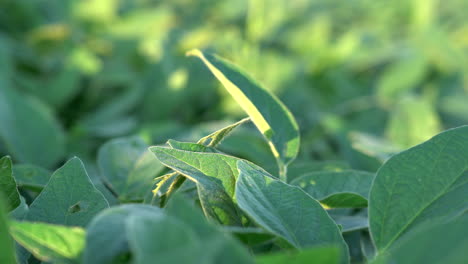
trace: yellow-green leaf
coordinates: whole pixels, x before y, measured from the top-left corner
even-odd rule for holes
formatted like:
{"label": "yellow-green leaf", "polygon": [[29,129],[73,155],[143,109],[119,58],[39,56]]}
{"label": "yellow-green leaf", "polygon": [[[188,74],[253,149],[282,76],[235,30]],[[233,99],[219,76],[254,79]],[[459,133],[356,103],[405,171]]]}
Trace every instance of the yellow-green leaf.
{"label": "yellow-green leaf", "polygon": [[217,56],[209,54],[204,54],[198,50],[192,50],[186,54],[200,58],[209,69],[250,117],[256,126],[267,140],[280,166],[280,172],[284,175],[286,166],[295,158],[298,152],[300,139],[298,126],[294,118],[287,108],[279,99],[264,88],[235,65]]}

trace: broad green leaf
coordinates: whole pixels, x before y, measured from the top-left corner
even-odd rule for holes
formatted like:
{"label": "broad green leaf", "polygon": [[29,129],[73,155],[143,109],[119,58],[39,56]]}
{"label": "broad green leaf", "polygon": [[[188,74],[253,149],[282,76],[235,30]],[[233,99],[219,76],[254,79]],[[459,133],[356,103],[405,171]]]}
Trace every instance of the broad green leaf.
{"label": "broad green leaf", "polygon": [[11,157],[7,156],[0,159],[0,191],[6,198],[7,206],[7,210],[10,211],[14,209],[20,205],[20,196],[18,191],[16,182],[13,176]]}
{"label": "broad green leaf", "polygon": [[165,212],[183,222],[192,228],[196,235],[202,243],[203,247],[203,261],[199,263],[230,263],[235,264],[240,263],[244,263],[248,264],[253,262],[250,255],[242,245],[235,239],[228,234],[224,232],[217,226],[207,221],[207,220],[194,206],[184,199],[177,193],[169,202],[165,210]]}
{"label": "broad green leaf", "polygon": [[262,227],[276,235],[284,239],[296,248],[303,248],[307,247],[331,244],[339,246],[342,256],[341,260],[343,263],[348,261],[348,255],[347,248],[340,231],[338,227],[327,213],[318,202],[298,187],[289,185],[281,181],[275,179],[260,168],[249,164],[240,160],[237,164],[239,171],[239,176],[236,187],[236,194],[238,205],[255,221]]}
{"label": "broad green leaf", "polygon": [[389,263],[413,264],[414,263],[438,263],[463,264],[467,262],[468,242],[468,237],[466,234],[468,223],[468,215],[466,214],[459,218],[445,223],[428,222],[409,232],[382,254],[377,256],[376,260],[370,263],[380,264]]}
{"label": "broad green leaf", "polygon": [[6,209],[4,202],[3,195],[4,194],[0,193],[0,247],[1,251],[0,256],[0,263],[11,264],[16,264],[15,255],[14,244],[9,234],[9,224],[7,220]]}
{"label": "broad green leaf", "polygon": [[443,132],[424,143],[395,155],[386,162],[378,171],[370,191],[369,208],[370,230],[377,249],[382,251],[392,245],[400,236],[419,224],[428,220],[434,221],[441,218],[447,219],[454,218],[468,210],[468,147],[468,125]]}
{"label": "broad green leaf", "polygon": [[93,185],[87,173],[81,160],[75,157],[71,159],[60,168],[54,172],[45,188],[33,202],[26,217],[27,220],[74,226],[86,226],[95,215],[100,211],[109,207],[107,200],[104,197]]}
{"label": "broad green leaf", "polygon": [[31,252],[32,252],[34,256],[42,261],[60,263],[79,263],[82,251],[83,251],[85,243],[85,230],[79,227],[72,227],[42,223],[26,222],[17,222],[15,221],[11,223],[10,231],[15,240]]}
{"label": "broad green leaf", "polygon": [[41,191],[45,187],[49,180],[52,172],[38,166],[30,164],[21,164],[19,165],[14,165],[13,168],[14,177],[19,187],[24,187],[36,191]]}
{"label": "broad green leaf", "polygon": [[386,134],[393,144],[400,147],[408,148],[427,140],[441,131],[441,126],[439,118],[433,103],[425,98],[411,97],[407,97],[399,101],[399,102],[392,112],[386,128]]}
{"label": "broad green leaf", "polygon": [[251,118],[245,118],[233,124],[216,131],[211,134],[200,139],[197,143],[200,144],[205,145],[209,147],[215,147],[236,128],[241,125],[251,120],[249,119]]}
{"label": "broad green leaf", "polygon": [[64,153],[65,143],[65,137],[63,132],[59,125],[48,109],[38,101],[20,94],[14,90],[6,87],[0,87],[0,124],[0,138],[5,144],[12,155],[15,159],[25,163],[30,163],[41,166],[48,167],[52,166],[61,159]]}
{"label": "broad green leaf", "polygon": [[105,179],[119,196],[119,199],[124,201],[141,200],[152,188],[154,177],[160,173],[164,167],[147,149],[148,145],[139,138],[135,137],[116,139],[112,140],[101,147],[98,154],[98,163],[100,171]]}
{"label": "broad green leaf", "polygon": [[256,257],[256,264],[282,264],[286,263],[291,264],[303,264],[307,263],[314,264],[337,264],[342,262],[340,260],[342,255],[338,246],[320,246],[316,247],[308,248],[298,251],[284,252],[276,253],[265,255],[260,255]]}
{"label": "broad green leaf", "polygon": [[232,225],[240,225],[240,212],[232,200],[235,190],[235,184],[238,173],[235,166],[238,159],[224,154],[195,152],[159,147],[155,146],[149,148],[163,164],[186,177],[197,184],[200,199],[206,215],[225,224]]}
{"label": "broad green leaf", "polygon": [[195,233],[190,227],[173,217],[164,214],[156,216],[140,215],[133,215],[128,218],[126,225],[126,229],[129,242],[131,248],[134,253],[134,263],[138,264],[155,263],[153,262],[170,264],[175,263],[209,263],[203,260],[203,255],[208,249],[205,248],[203,242],[199,240]]}
{"label": "broad green leaf", "polygon": [[128,238],[126,230],[126,223],[129,217],[133,215],[149,215],[155,217],[162,213],[159,208],[152,206],[135,204],[112,207],[103,211],[95,217],[87,227],[86,242],[86,247],[83,256],[83,263],[87,264],[100,263],[104,264],[125,263],[130,259],[131,253],[128,242]]}
{"label": "broad green leaf", "polygon": [[337,172],[329,171],[308,173],[292,181],[291,184],[301,187],[305,191],[314,198],[322,202],[321,203],[333,208],[342,207],[367,207],[368,195],[374,176],[374,174],[368,172],[351,170],[345,170]]}
{"label": "broad green leaf", "polygon": [[247,74],[231,63],[219,57],[208,54],[204,54],[198,50],[189,51],[187,55],[196,56],[201,59],[204,63],[234,98],[249,116],[260,131],[269,142],[271,149],[279,164],[281,172],[285,173],[285,168],[297,155],[299,148],[299,131],[298,126],[293,116],[280,100],[247,75]]}

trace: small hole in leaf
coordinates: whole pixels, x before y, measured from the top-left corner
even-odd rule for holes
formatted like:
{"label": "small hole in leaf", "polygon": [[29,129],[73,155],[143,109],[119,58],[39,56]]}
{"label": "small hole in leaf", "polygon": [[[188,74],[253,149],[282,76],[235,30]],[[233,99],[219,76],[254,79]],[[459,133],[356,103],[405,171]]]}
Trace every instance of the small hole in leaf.
{"label": "small hole in leaf", "polygon": [[79,202],[75,204],[70,207],[69,206],[68,212],[74,214],[72,213],[76,213],[80,211],[81,211],[81,209],[80,202]]}

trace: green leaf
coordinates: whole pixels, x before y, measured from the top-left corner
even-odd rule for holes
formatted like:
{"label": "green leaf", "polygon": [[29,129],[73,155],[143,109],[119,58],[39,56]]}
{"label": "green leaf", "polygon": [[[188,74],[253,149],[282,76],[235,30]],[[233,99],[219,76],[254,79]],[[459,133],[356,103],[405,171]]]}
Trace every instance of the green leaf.
{"label": "green leaf", "polygon": [[256,263],[259,264],[285,264],[283,263],[294,264],[317,263],[336,264],[340,263],[341,255],[340,248],[336,246],[319,246],[300,250],[300,251],[283,252],[270,254],[266,255],[260,255],[256,257]]}
{"label": "green leaf", "polygon": [[382,254],[377,256],[376,260],[370,263],[400,263],[404,264],[421,263],[439,263],[462,264],[466,263],[468,248],[468,236],[466,236],[466,232],[468,224],[468,215],[465,215],[455,220],[444,223],[439,223],[430,221],[409,232],[404,236],[389,249]]}
{"label": "green leaf", "polygon": [[241,125],[251,120],[250,118],[245,118],[235,123],[216,131],[211,134],[200,139],[197,143],[200,144],[205,145],[209,147],[215,147],[225,138],[236,128]]}
{"label": "green leaf", "polygon": [[16,182],[13,176],[12,166],[12,162],[10,156],[6,156],[0,159],[0,191],[6,198],[7,206],[7,210],[10,211],[14,209],[20,205],[20,196],[18,191]]}
{"label": "green leaf", "polygon": [[177,172],[184,175],[194,182],[201,183],[211,178],[217,179],[221,182],[227,193],[231,197],[233,197],[235,192],[235,185],[238,174],[236,167],[236,162],[241,159],[234,157],[217,153],[212,153],[194,152],[163,147],[155,146],[149,148],[154,154],[163,164]]}
{"label": "green leaf", "polygon": [[427,220],[434,221],[440,218],[454,218],[468,210],[468,151],[468,125],[443,132],[424,143],[393,156],[379,170],[371,187],[369,207],[370,230],[377,249],[381,251],[392,245],[400,236],[419,224]]}
{"label": "green leaf", "polygon": [[281,174],[285,174],[285,168],[296,156],[298,152],[300,139],[298,126],[294,118],[285,105],[272,94],[265,89],[236,66],[220,57],[208,54],[204,54],[198,50],[192,50],[186,54],[199,57],[215,76],[223,85],[238,103],[249,116],[260,131],[265,137],[269,143],[272,151],[277,159],[280,169]]}
{"label": "green leaf", "polygon": [[161,210],[156,207],[147,205],[131,204],[112,207],[103,211],[95,217],[87,227],[86,242],[86,247],[83,256],[83,263],[87,264],[100,263],[104,264],[127,263],[127,260],[132,256],[128,242],[128,232],[126,232],[126,225],[127,221],[131,215],[149,215],[155,217],[161,214]]}
{"label": "green leaf", "polygon": [[79,263],[82,251],[83,251],[85,243],[85,230],[79,227],[72,227],[42,223],[24,222],[20,222],[12,221],[10,229],[11,233],[15,240],[31,252],[32,252],[35,257],[43,261],[49,262],[66,263]]}
{"label": "green leaf", "polygon": [[289,185],[281,181],[275,179],[260,168],[240,160],[237,164],[239,171],[239,177],[236,187],[236,195],[239,207],[243,210],[262,227],[287,241],[296,248],[300,248],[330,244],[339,246],[343,254],[341,259],[343,263],[348,261],[348,255],[347,248],[340,231],[338,227],[327,213],[318,202],[302,190],[297,187]]}
{"label": "green leaf", "polygon": [[166,213],[176,218],[191,227],[203,245],[202,255],[204,261],[199,263],[227,263],[235,264],[240,263],[244,263],[248,264],[253,262],[250,255],[242,245],[235,239],[228,234],[219,229],[219,227],[214,225],[206,220],[206,219],[194,206],[184,199],[177,193],[169,202],[165,210]]}
{"label": "green leaf", "polygon": [[14,244],[9,234],[8,230],[9,230],[7,218],[3,196],[0,192],[0,247],[1,251],[0,256],[0,263],[11,264],[16,264],[15,255]]}
{"label": "green leaf", "polygon": [[203,260],[203,256],[206,251],[204,247],[203,242],[199,240],[195,233],[190,227],[173,217],[165,215],[152,216],[144,215],[132,215],[127,222],[127,235],[129,239],[129,243],[134,253],[134,263],[138,264],[153,263],[165,263],[169,264],[176,263],[209,263]]}
{"label": "green leaf", "polygon": [[296,185],[300,187],[314,198],[331,208],[350,207],[367,207],[368,194],[374,177],[374,174],[364,171],[344,170],[337,172],[330,171],[320,172],[314,172],[305,174],[291,182],[292,185]]}
{"label": "green leaf", "polygon": [[99,150],[97,159],[100,171],[105,179],[119,196],[120,200],[126,201],[141,200],[152,188],[154,177],[158,175],[164,167],[154,156],[152,153],[147,150],[148,146],[144,141],[136,137],[115,139],[103,145]]}
{"label": "green leaf", "polygon": [[71,159],[55,172],[51,177],[49,182],[43,190],[30,206],[26,219],[30,221],[35,221],[74,226],[85,226],[100,211],[110,206],[104,197],[93,185],[87,173],[81,160],[75,157]]}
{"label": "green leaf", "polygon": [[193,152],[154,146],[149,148],[163,164],[186,177],[197,184],[200,199],[206,215],[223,223],[230,225],[240,225],[240,212],[232,200],[235,192],[235,184],[238,173],[236,167],[236,162],[240,159],[223,154],[211,153]]}
{"label": "green leaf", "polygon": [[15,159],[25,163],[30,163],[41,166],[48,167],[52,166],[61,159],[64,153],[65,145],[65,136],[58,123],[46,107],[39,102],[18,93],[14,90],[6,87],[0,87],[0,124],[0,139],[4,142],[7,147],[8,151]]}
{"label": "green leaf", "polygon": [[45,169],[35,165],[29,164],[21,164],[19,165],[13,165],[13,171],[14,177],[19,187],[27,188],[34,191],[41,191],[45,187],[49,180],[52,174],[51,172]]}

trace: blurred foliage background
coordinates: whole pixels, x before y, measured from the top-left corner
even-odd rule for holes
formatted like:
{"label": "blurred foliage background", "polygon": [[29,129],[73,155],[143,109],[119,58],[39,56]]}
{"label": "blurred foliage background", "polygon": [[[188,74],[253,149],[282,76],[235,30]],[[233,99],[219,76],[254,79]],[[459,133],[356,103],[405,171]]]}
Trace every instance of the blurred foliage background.
{"label": "blurred foliage background", "polygon": [[[0,5],[0,155],[10,154],[16,163],[28,163],[51,169],[55,168],[74,155],[83,159],[92,170],[98,148],[111,138],[135,135],[141,136],[149,144],[161,144],[170,138],[193,141],[245,115],[199,60],[185,57],[185,51],[195,48],[217,53],[242,67],[274,93],[291,109],[301,128],[301,154],[290,170],[300,169],[300,163],[332,160],[354,168],[373,171],[391,154],[419,143],[446,129],[468,123],[468,0],[395,0],[391,1],[357,0],[350,1],[336,0],[197,0],[1,0]],[[222,148],[229,153],[247,158],[267,168],[276,163],[258,132],[254,134],[251,126],[239,130],[222,144]]]}

